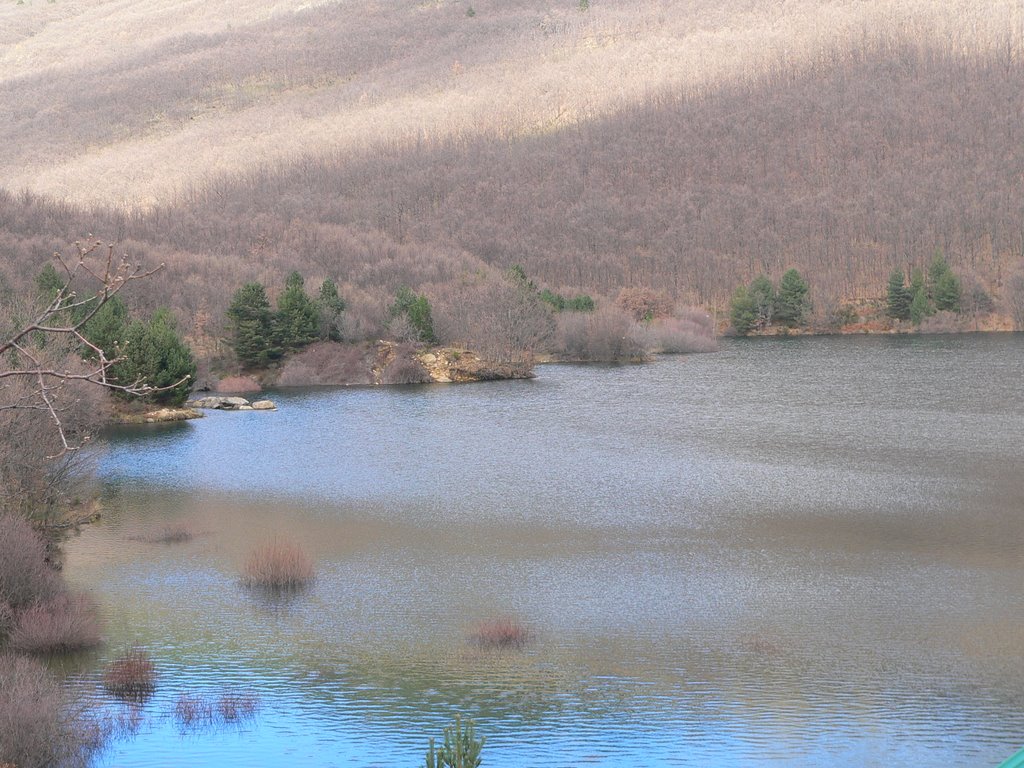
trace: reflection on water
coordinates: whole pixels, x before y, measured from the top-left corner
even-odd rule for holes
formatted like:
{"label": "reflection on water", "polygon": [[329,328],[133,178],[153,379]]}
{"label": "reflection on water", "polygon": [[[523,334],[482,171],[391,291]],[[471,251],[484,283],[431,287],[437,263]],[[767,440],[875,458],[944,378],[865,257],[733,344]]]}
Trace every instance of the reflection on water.
{"label": "reflection on water", "polygon": [[[94,687],[102,665],[135,639],[149,648],[161,676],[139,735],[115,743],[110,765],[418,765],[427,742],[459,711],[477,720],[487,765],[994,765],[1024,743],[1024,399],[1019,388],[1024,338],[974,337],[764,340],[727,343],[722,352],[633,367],[543,367],[536,381],[441,387],[280,392],[277,413],[213,413],[199,422],[116,432],[102,464],[107,508],[103,521],[68,544],[67,574],[103,601],[110,643],[97,657],[83,660],[75,680]],[[238,571],[251,546],[282,530],[297,538],[317,560],[317,581],[302,594],[277,598],[241,587]],[[227,686],[261,695],[260,717],[237,727],[183,735],[171,712],[181,692],[216,694]],[[529,627],[533,641],[522,650],[487,650],[469,640],[481,620],[508,616]],[[184,521],[198,534],[184,545],[146,544],[145,532]]]}

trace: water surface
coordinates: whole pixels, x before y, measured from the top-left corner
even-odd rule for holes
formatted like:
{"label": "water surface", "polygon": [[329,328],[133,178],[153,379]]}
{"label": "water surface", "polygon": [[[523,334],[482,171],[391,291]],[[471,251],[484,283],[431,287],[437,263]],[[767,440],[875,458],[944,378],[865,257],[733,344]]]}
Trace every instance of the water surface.
{"label": "water surface", "polygon": [[[487,738],[485,765],[995,766],[1024,742],[1024,397],[1024,336],[954,336],[731,341],[718,353],[623,367],[543,366],[536,381],[378,389],[279,391],[277,413],[211,413],[201,421],[115,432],[101,466],[107,514],[68,545],[67,575],[101,600],[110,641],[97,657],[82,660],[75,679],[95,688],[100,668],[131,640],[150,648],[162,675],[139,734],[116,742],[105,759],[112,765],[419,765],[426,745],[458,711],[472,717]],[[284,600],[246,590],[237,574],[251,546],[280,531],[298,538],[318,560],[318,579],[308,591]],[[171,713],[180,692],[220,692],[224,687],[256,691],[263,704],[257,720],[237,727],[183,733]],[[483,650],[468,639],[481,621],[508,615],[531,629],[533,641],[522,650]],[[139,533],[182,520],[201,533],[188,544],[163,547],[136,540]]]}

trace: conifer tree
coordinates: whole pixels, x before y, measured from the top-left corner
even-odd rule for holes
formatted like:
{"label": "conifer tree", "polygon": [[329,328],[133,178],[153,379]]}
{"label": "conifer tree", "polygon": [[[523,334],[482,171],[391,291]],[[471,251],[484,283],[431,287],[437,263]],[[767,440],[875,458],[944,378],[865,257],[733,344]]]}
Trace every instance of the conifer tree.
{"label": "conifer tree", "polygon": [[910,307],[912,299],[909,291],[904,283],[904,272],[896,268],[890,275],[887,288],[887,315],[898,320],[906,320],[910,318]]}
{"label": "conifer tree", "polygon": [[296,270],[287,277],[284,291],[279,295],[274,323],[277,345],[281,350],[294,350],[304,347],[317,339],[320,328],[320,314],[318,308],[305,292],[303,278]]}
{"label": "conifer tree", "polygon": [[341,341],[342,337],[340,325],[341,317],[346,308],[345,301],[339,296],[336,285],[331,279],[325,279],[321,285],[317,302],[319,313],[319,334],[321,339],[333,341]]}
{"label": "conifer tree", "polygon": [[783,275],[779,288],[776,307],[775,319],[789,327],[793,327],[803,323],[811,307],[808,295],[809,291],[809,286],[796,269],[790,269]]}
{"label": "conifer tree", "polygon": [[741,335],[746,335],[754,326],[757,321],[757,306],[755,301],[749,294],[748,289],[744,286],[739,286],[732,296],[730,304],[730,320],[735,331]]}
{"label": "conifer tree", "polygon": [[263,285],[257,282],[251,282],[246,284],[236,291],[226,313],[231,322],[233,337],[233,348],[240,361],[248,365],[265,365],[271,360],[280,356],[280,350],[276,345],[273,330],[273,313]]}
{"label": "conifer tree", "polygon": [[139,383],[160,389],[146,397],[150,401],[175,406],[185,401],[192,386],[196,370],[196,365],[190,349],[178,335],[175,322],[169,310],[160,308],[152,317],[149,322],[135,321],[127,329],[121,351],[125,358],[112,368],[112,373],[120,383],[127,385]]}

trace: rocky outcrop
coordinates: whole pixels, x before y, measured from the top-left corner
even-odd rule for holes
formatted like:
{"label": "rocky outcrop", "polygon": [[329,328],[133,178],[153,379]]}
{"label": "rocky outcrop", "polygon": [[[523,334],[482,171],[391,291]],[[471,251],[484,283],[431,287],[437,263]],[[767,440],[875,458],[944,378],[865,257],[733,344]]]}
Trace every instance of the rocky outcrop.
{"label": "rocky outcrop", "polygon": [[115,416],[115,421],[126,424],[161,423],[187,420],[196,418],[200,418],[204,415],[199,411],[187,406],[183,408],[164,408],[138,413],[120,413]]}
{"label": "rocky outcrop", "polygon": [[251,404],[246,398],[231,396],[208,396],[186,402],[186,406],[199,409],[230,410],[276,410],[275,404],[269,400],[261,400]]}
{"label": "rocky outcrop", "polygon": [[497,363],[486,361],[470,351],[453,347],[430,349],[419,354],[418,359],[428,372],[434,382],[471,382],[531,378],[535,375],[529,363]]}

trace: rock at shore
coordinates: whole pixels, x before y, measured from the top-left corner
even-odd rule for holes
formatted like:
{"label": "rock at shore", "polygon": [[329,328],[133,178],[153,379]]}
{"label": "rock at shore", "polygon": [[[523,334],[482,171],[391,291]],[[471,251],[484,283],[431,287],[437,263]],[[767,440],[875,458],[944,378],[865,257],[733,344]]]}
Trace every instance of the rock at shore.
{"label": "rock at shore", "polygon": [[231,396],[208,396],[190,401],[185,405],[192,408],[222,410],[276,410],[276,406],[272,401],[264,399],[250,403],[246,398]]}

